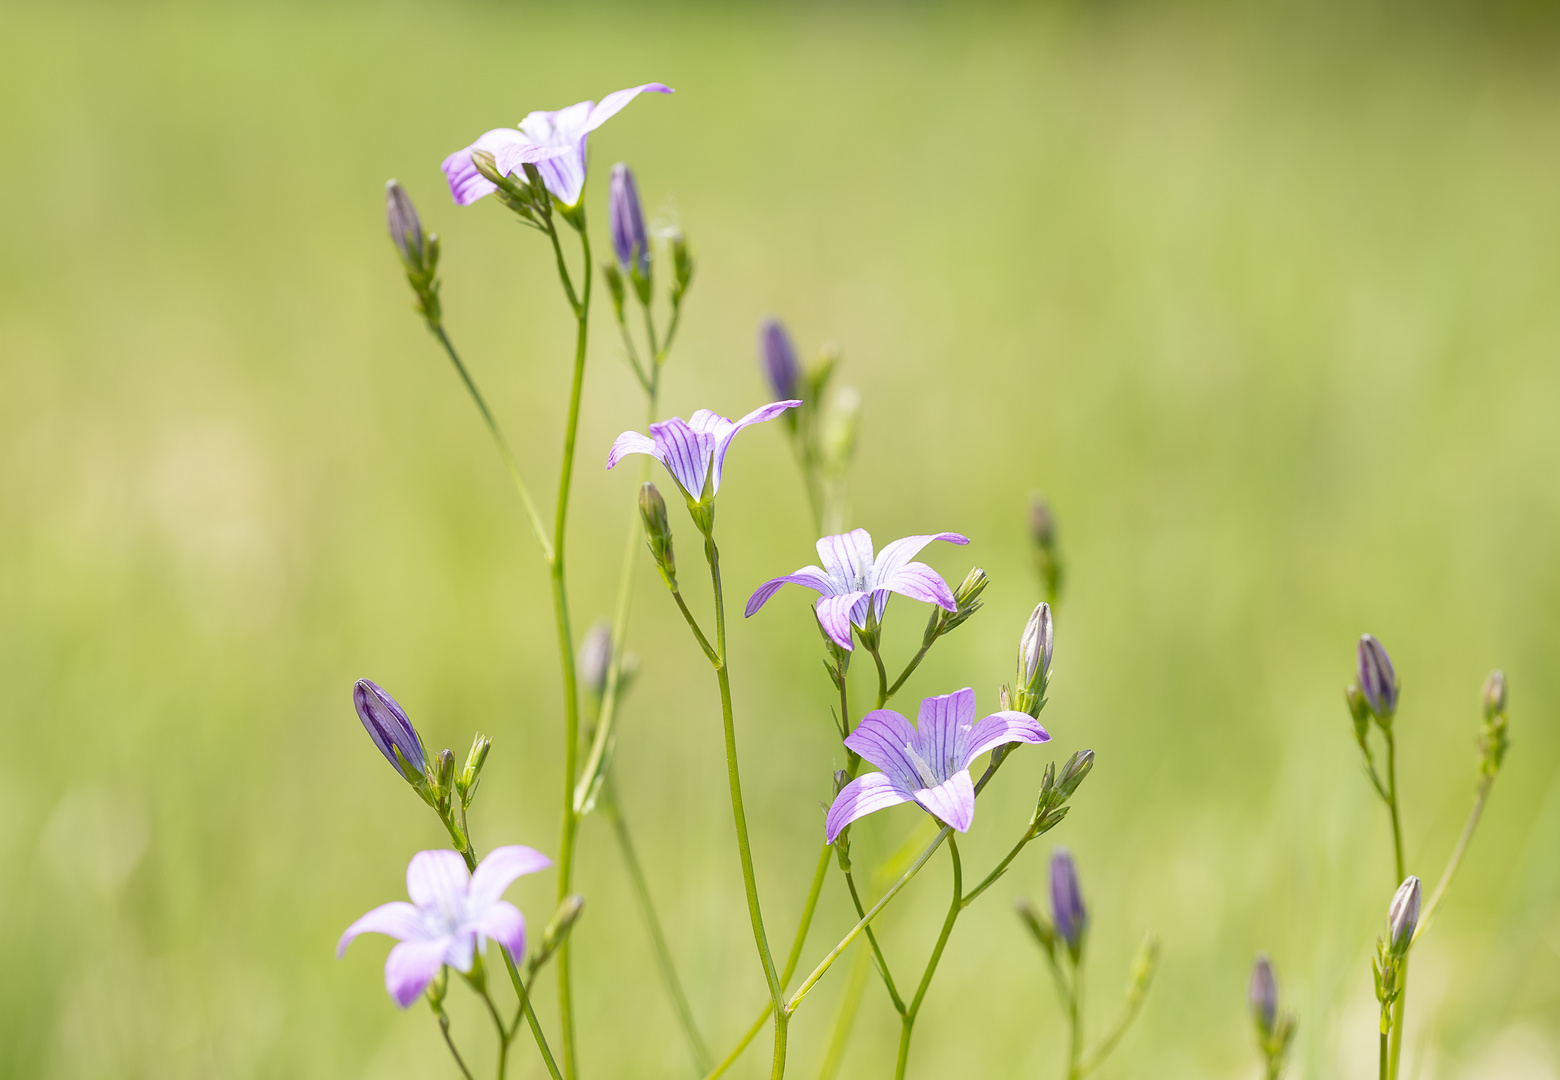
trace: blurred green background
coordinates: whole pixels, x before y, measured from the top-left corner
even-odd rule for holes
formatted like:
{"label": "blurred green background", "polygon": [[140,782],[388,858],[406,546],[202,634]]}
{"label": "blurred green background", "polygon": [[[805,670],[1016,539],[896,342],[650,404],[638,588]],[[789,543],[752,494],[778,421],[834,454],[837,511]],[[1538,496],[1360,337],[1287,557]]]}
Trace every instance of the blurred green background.
{"label": "blurred green background", "polygon": [[[984,868],[1025,824],[1042,762],[1090,745],[1100,762],[1056,838],[1074,848],[1093,909],[1091,1028],[1105,1026],[1140,933],[1161,933],[1163,970],[1139,1023],[1100,1076],[1256,1076],[1243,995],[1252,954],[1270,949],[1300,1021],[1294,1077],[1374,1076],[1370,951],[1392,888],[1387,824],[1360,774],[1341,695],[1360,631],[1383,638],[1404,682],[1402,770],[1411,868],[1437,876],[1470,801],[1479,682],[1493,665],[1509,672],[1515,745],[1463,874],[1415,963],[1408,1043],[1415,1078],[1560,1076],[1560,561],[1560,38],[1541,7],[1222,5],[540,7],[289,4],[219,7],[60,4],[0,6],[0,721],[10,762],[0,793],[0,1074],[21,1077],[391,1077],[453,1074],[427,1011],[398,1014],[381,989],[382,938],[331,957],[343,926],[401,890],[406,858],[443,837],[365,739],[348,702],[352,679],[368,674],[398,694],[432,745],[462,748],[478,725],[499,739],[473,819],[479,845],[524,841],[556,855],[560,699],[546,580],[505,477],[447,363],[419,324],[383,227],[382,181],[398,176],[443,238],[447,322],[550,503],[572,329],[541,242],[494,204],[453,208],[437,163],[485,129],[652,78],[678,94],[640,100],[592,138],[594,236],[605,249],[605,167],[630,160],[653,215],[685,227],[700,261],[664,410],[740,413],[766,398],[751,346],[757,317],[779,312],[808,352],[833,339],[867,405],[849,518],[879,538],[956,528],[975,542],[926,555],[950,579],[978,560],[993,577],[986,610],[935,651],[899,703],[971,684],[992,708],[1036,589],[1023,526],[1029,489],[1051,494],[1069,567],[1047,723],[1056,741],[1013,762],[982,801],[965,862]],[[705,1036],[723,1050],[764,1000],[731,844],[715,686],[649,567],[642,568],[632,637],[644,670],[627,704],[617,762],[624,795]],[[837,763],[818,639],[797,593],[733,628],[733,668],[760,879],[775,939],[795,925]],[[1047,974],[1008,904],[1045,890],[1043,841],[960,923],[918,1028],[911,1076],[1057,1076],[1064,1032]],[[581,1026],[587,1077],[686,1076],[689,1070],[607,828],[595,817],[582,830]],[[595,319],[571,550],[577,627],[610,608],[634,476],[600,469],[610,438],[642,417],[604,306]],[[732,594],[813,559],[804,503],[779,430],[748,432],[730,456],[720,522]],[[886,917],[885,944],[903,971],[919,967],[946,902],[941,858]],[[872,984],[843,1075],[888,1076],[897,1025]],[[845,971],[822,984],[793,1024],[792,1075],[814,1074]],[[918,820],[901,808],[859,830],[857,859],[894,849]],[[849,924],[835,875],[803,966]],[[540,927],[555,885],[547,873],[511,893]],[[911,647],[925,613],[896,600],[892,650]],[[488,1034],[460,991],[454,1020],[485,1063]],[[513,1075],[542,1076],[533,1047],[520,1045]],[[764,1075],[763,1048],[732,1075]],[[684,560],[698,551],[675,510]]]}

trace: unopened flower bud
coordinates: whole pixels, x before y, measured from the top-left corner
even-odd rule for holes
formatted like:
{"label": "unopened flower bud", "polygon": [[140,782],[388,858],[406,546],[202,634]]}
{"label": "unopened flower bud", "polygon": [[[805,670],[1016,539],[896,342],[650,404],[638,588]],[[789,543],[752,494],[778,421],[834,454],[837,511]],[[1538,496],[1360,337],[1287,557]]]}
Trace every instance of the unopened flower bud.
{"label": "unopened flower bud", "polygon": [[983,568],[976,566],[969,571],[954,592],[955,605],[960,608],[965,608],[975,603],[989,583],[989,578]]}
{"label": "unopened flower bud", "polygon": [[475,735],[465,763],[456,781],[456,788],[464,802],[468,803],[479,781],[481,772],[492,746],[492,739],[478,731]]}
{"label": "unopened flower bud", "polygon": [[620,323],[624,320],[624,304],[626,297],[625,286],[621,270],[616,262],[602,262],[602,275],[606,283],[614,308],[615,315]]}
{"label": "unopened flower bud", "polygon": [[361,679],[355,684],[353,698],[355,710],[375,745],[397,771],[414,784],[419,782],[426,764],[425,753],[418,734],[400,705],[378,685],[367,679]]}
{"label": "unopened flower bud", "polygon": [[442,1012],[441,1006],[447,994],[448,980],[448,966],[441,966],[439,971],[429,983],[425,993],[430,1004],[436,1012]]}
{"label": "unopened flower bud", "polygon": [[846,770],[837,770],[833,776],[834,795],[837,797],[843,789],[849,782],[849,775]]}
{"label": "unopened flower bud", "polygon": [[674,305],[679,305],[690,284],[695,266],[685,236],[680,229],[673,229],[667,234],[673,262],[673,279],[671,293],[671,298]]}
{"label": "unopened flower bud", "polygon": [[1360,638],[1357,648],[1357,669],[1358,685],[1371,711],[1379,720],[1389,721],[1397,708],[1399,687],[1391,660],[1381,643],[1370,634],[1365,634]]}
{"label": "unopened flower bud", "polygon": [[455,764],[453,752],[446,748],[438,752],[436,770],[437,782],[442,792],[447,793],[453,790],[455,770]]}
{"label": "unopened flower bud", "polygon": [[800,368],[794,346],[786,329],[776,318],[768,317],[761,321],[758,332],[758,355],[761,368],[776,399],[791,399],[796,397],[800,378]]}
{"label": "unopened flower bud", "polygon": [[665,502],[655,485],[647,481],[642,485],[639,496],[639,508],[649,547],[658,568],[669,587],[675,588],[675,564],[671,534]]}
{"label": "unopened flower bud", "polygon": [[1074,964],[1080,959],[1087,923],[1087,912],[1074,862],[1067,847],[1059,846],[1053,852],[1050,869],[1050,879],[1053,919],[1058,937],[1066,943]]}
{"label": "unopened flower bud", "polygon": [[1266,953],[1258,953],[1253,967],[1248,992],[1248,1001],[1254,1021],[1264,1041],[1270,1039],[1276,1026],[1278,1014],[1278,990],[1275,973]]}
{"label": "unopened flower bud", "polygon": [[386,182],[386,198],[387,222],[389,233],[403,261],[410,268],[422,268],[426,249],[424,232],[415,207],[406,191],[393,179]]}
{"label": "unopened flower bud", "polygon": [[1018,680],[1020,689],[1039,694],[1047,678],[1053,650],[1053,631],[1050,604],[1042,602],[1034,610],[1022,634],[1020,643]]}
{"label": "unopened flower bud", "polygon": [[1481,701],[1486,720],[1491,720],[1506,711],[1506,680],[1502,670],[1496,669],[1491,672],[1484,683],[1481,692]]}
{"label": "unopened flower bud", "polygon": [[599,698],[604,694],[612,655],[612,626],[606,619],[597,619],[580,645],[577,661],[577,668],[581,684],[595,697]]}
{"label": "unopened flower bud", "polygon": [[1346,703],[1351,715],[1356,739],[1363,750],[1366,745],[1370,713],[1369,705],[1357,684],[1351,683],[1345,689]]}
{"label": "unopened flower bud", "polygon": [[1073,795],[1092,769],[1095,757],[1094,751],[1088,749],[1076,752],[1067,759],[1062,768],[1060,776],[1056,784],[1056,790],[1062,799],[1069,799]]}
{"label": "unopened flower bud", "polygon": [[1419,919],[1421,902],[1421,883],[1419,877],[1410,875],[1400,886],[1394,896],[1389,907],[1388,936],[1392,952],[1400,957],[1406,952],[1411,942]]}
{"label": "unopened flower bud", "polygon": [[634,280],[637,287],[642,280],[645,284],[646,293],[639,298],[647,302],[651,255],[641,202],[632,170],[625,163],[619,162],[612,168],[609,196],[609,225],[616,256],[621,269]]}
{"label": "unopened flower bud", "polygon": [[822,445],[825,466],[831,473],[842,474],[853,460],[860,433],[861,395],[854,387],[842,386],[833,394],[824,417]]}
{"label": "unopened flower bud", "polygon": [[585,898],[578,894],[570,894],[561,901],[552,918],[544,929],[542,945],[542,954],[544,958],[551,955],[562,943],[583,911],[585,904]]}
{"label": "unopened flower bud", "polygon": [[1033,935],[1042,948],[1049,953],[1054,950],[1055,940],[1055,931],[1043,913],[1036,908],[1026,897],[1020,896],[1014,900],[1014,909],[1026,927]]}
{"label": "unopened flower bud", "polygon": [[471,161],[481,176],[502,188],[506,186],[506,178],[498,169],[495,156],[489,151],[482,149],[476,149],[471,152]]}

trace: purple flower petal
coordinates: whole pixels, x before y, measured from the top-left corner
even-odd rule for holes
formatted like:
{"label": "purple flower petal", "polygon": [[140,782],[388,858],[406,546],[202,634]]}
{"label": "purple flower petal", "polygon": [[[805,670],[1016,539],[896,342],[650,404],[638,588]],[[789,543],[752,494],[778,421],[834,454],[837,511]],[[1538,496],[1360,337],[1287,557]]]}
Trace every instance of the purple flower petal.
{"label": "purple flower petal", "polygon": [[826,823],[826,843],[832,845],[845,827],[863,816],[894,805],[912,801],[911,797],[899,788],[887,774],[879,772],[860,777],[845,786],[836,797],[828,812]]}
{"label": "purple flower petal", "polygon": [[868,594],[861,592],[850,592],[839,595],[827,596],[819,600],[816,606],[817,619],[826,633],[840,648],[850,652],[853,648],[851,641],[851,611],[858,601],[865,599]]}
{"label": "purple flower petal", "polygon": [[814,566],[806,566],[788,575],[772,579],[759,587],[748,600],[745,610],[745,617],[752,617],[783,584],[790,583],[812,589],[822,594],[827,594],[830,588],[830,581],[823,571]]}
{"label": "purple flower petal", "polygon": [[957,607],[951,589],[935,570],[923,563],[910,562],[886,577],[875,577],[874,584],[879,585],[879,591],[894,591],[916,600],[935,604],[949,611],[956,611]]}
{"label": "purple flower petal", "polygon": [[609,93],[589,111],[589,117],[584,130],[588,132],[597,128],[627,105],[641,93],[648,92],[671,94],[676,92],[671,88],[656,81]]}
{"label": "purple flower petal", "polygon": [[962,546],[969,543],[968,538],[959,533],[943,532],[939,533],[905,537],[886,544],[878,554],[873,566],[875,581],[879,584],[910,562],[918,552],[933,541],[942,540]]}
{"label": "purple flower petal", "polygon": [[1033,718],[1024,713],[1015,711],[1004,711],[987,716],[973,726],[967,737],[968,744],[963,753],[962,767],[966,767],[981,755],[997,746],[1017,742],[1038,744],[1050,741],[1049,733]]}
{"label": "purple flower petal", "polygon": [[606,468],[610,470],[625,456],[632,454],[646,454],[658,460],[664,460],[661,449],[654,440],[636,431],[625,431],[615,439],[610,449]]}
{"label": "purple flower petal", "polygon": [[448,942],[443,962],[448,966],[463,973],[468,972],[472,969],[476,952],[478,933],[473,926],[479,915],[464,921],[453,935],[444,940]]}
{"label": "purple flower petal", "polygon": [[679,417],[673,417],[669,420],[650,425],[650,434],[662,452],[660,458],[684,492],[697,502],[701,497],[709,471],[713,440],[707,433],[697,431]]}
{"label": "purple flower petal", "polygon": [[921,703],[917,723],[916,748],[936,776],[944,779],[966,766],[968,762],[960,761],[960,750],[967,744],[968,730],[974,723],[976,708],[975,693],[969,687],[950,694],[927,697]]}
{"label": "purple flower petal", "polygon": [[909,750],[916,743],[917,731],[904,716],[890,709],[880,709],[868,713],[844,741],[847,747],[881,770],[903,790],[910,791],[926,786],[931,778],[923,776]]}
{"label": "purple flower petal", "polygon": [[412,902],[420,908],[440,907],[452,911],[456,902],[464,897],[471,878],[462,857],[455,851],[440,849],[417,852],[412,859],[407,868],[407,891]]}
{"label": "purple flower petal", "polygon": [[378,906],[365,914],[349,926],[339,940],[336,955],[339,960],[349,944],[358,936],[364,933],[380,933],[401,940],[420,940],[426,936],[421,914],[417,907],[405,901],[395,901]]}
{"label": "purple flower petal", "polygon": [[552,862],[548,857],[529,847],[521,845],[510,845],[493,849],[479,864],[471,875],[468,894],[473,905],[479,907],[498,902],[506,890],[518,877],[538,872],[551,866]]}
{"label": "purple flower petal", "polygon": [[498,150],[511,145],[531,145],[531,141],[512,127],[487,131],[471,144],[447,156],[440,166],[445,175],[453,200],[457,205],[466,206],[495,191],[497,186],[479,174],[471,159],[472,152],[479,149],[486,150],[497,156]]}
{"label": "purple flower petal", "polygon": [[498,942],[518,960],[524,958],[526,941],[526,927],[523,915],[514,905],[504,901],[498,901],[487,908],[485,912],[469,924],[472,928],[486,937]]}
{"label": "purple flower petal", "polygon": [[385,965],[385,988],[400,1008],[406,1008],[421,995],[443,965],[448,942],[448,938],[436,938],[426,940],[406,941],[392,948]]}
{"label": "purple flower petal", "polygon": [[716,434],[713,465],[714,471],[713,490],[718,491],[720,484],[724,458],[731,442],[737,433],[746,427],[773,419],[787,410],[801,405],[802,401],[793,399],[766,404],[752,411]]}
{"label": "purple flower petal", "polygon": [[975,794],[969,770],[961,770],[942,783],[934,787],[921,789],[915,792],[915,799],[922,807],[959,832],[967,832],[972,822],[975,806]]}
{"label": "purple flower petal", "polygon": [[873,553],[871,536],[866,530],[857,528],[848,533],[820,538],[816,545],[821,563],[830,576],[845,588],[860,589],[865,585],[873,565]]}
{"label": "purple flower petal", "polygon": [[567,147],[540,145],[528,142],[514,143],[507,142],[493,152],[496,167],[501,175],[514,175],[524,180],[524,164],[529,163],[540,165],[545,162],[568,155],[572,150]]}

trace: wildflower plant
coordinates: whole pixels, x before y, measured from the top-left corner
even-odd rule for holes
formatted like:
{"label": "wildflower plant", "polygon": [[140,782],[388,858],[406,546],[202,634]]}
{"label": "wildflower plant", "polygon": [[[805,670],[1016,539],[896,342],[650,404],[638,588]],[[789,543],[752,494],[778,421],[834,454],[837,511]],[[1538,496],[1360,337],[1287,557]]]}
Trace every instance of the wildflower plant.
{"label": "wildflower plant", "polygon": [[[695,261],[682,230],[648,225],[635,171],[617,162],[607,178],[609,258],[594,262],[586,205],[591,171],[587,137],[641,95],[673,93],[653,81],[487,131],[441,163],[451,202],[464,208],[490,196],[546,241],[536,255],[553,265],[575,330],[568,398],[562,403],[556,503],[545,516],[529,492],[537,462],[518,458],[447,329],[438,273],[441,248],[400,183],[386,185],[386,224],[421,319],[449,360],[508,472],[549,577],[562,688],[559,835],[549,854],[513,842],[482,852],[468,819],[494,739],[477,732],[462,766],[450,748],[431,752],[405,708],[380,685],[364,678],[353,687],[353,706],[374,747],[441,822],[451,848],[411,855],[406,900],[382,904],[346,927],[337,954],[363,932],[397,938],[385,967],[386,988],[401,1008],[425,999],[461,1075],[473,1078],[445,1005],[452,981],[465,983],[493,1022],[500,1079],[524,1031],[553,1080],[574,1080],[592,1071],[585,1044],[605,1035],[580,1020],[570,945],[586,905],[575,878],[582,819],[598,810],[608,821],[694,1076],[715,1080],[767,1029],[771,1080],[784,1077],[791,1052],[791,1020],[848,951],[856,951],[823,1052],[821,1077],[835,1076],[873,972],[900,1023],[893,1077],[906,1077],[918,1018],[959,919],[1016,864],[1031,843],[1063,825],[1096,761],[1093,750],[1075,747],[1059,764],[1041,751],[1054,737],[1039,721],[1053,674],[1062,568],[1051,505],[1036,495],[1028,515],[1040,600],[1017,633],[1015,674],[983,717],[972,686],[924,685],[915,722],[890,706],[936,644],[981,612],[989,576],[975,565],[955,585],[917,557],[936,541],[964,548],[972,539],[956,531],[918,533],[876,547],[866,528],[847,528],[846,479],[860,434],[861,395],[833,384],[841,356],[832,346],[804,365],[785,325],[769,317],[758,326],[759,369],[770,395],[734,421],[713,407],[663,418],[659,394],[694,280]],[[637,662],[627,649],[630,599],[647,553],[713,680],[702,703],[718,715],[735,846],[752,940],[748,977],[766,1000],[744,1032],[720,1033],[721,1057],[687,993],[613,771],[618,723]],[[769,579],[748,594],[743,615],[753,617],[788,583],[816,594],[805,613],[788,600],[765,616],[820,642],[839,744],[811,782],[833,788],[817,828],[818,853],[798,923],[783,935],[766,909],[743,791],[734,677],[729,638],[747,624],[728,620],[722,550],[718,505],[723,482],[760,483],[732,444],[747,427],[790,442],[805,495],[819,562]],[[1065,846],[1051,853],[1049,915],[1020,898],[1019,915],[1040,946],[1068,1021],[1064,1074],[1071,1080],[1091,1074],[1116,1047],[1143,1005],[1158,962],[1155,936],[1143,939],[1116,1022],[1089,1045],[1082,992],[1092,921],[1075,860]],[[613,613],[577,639],[566,558],[573,470],[581,450],[587,463],[638,465]],[[1497,674],[1486,687],[1480,778],[1473,815],[1445,875],[1421,913],[1418,880],[1396,901],[1377,959],[1383,1045],[1396,1057],[1411,946],[1430,922],[1506,753],[1505,683]],[[645,423],[599,448],[577,443],[597,272],[605,282],[622,358],[643,395]],[[1390,811],[1400,881],[1404,879],[1393,731],[1400,686],[1384,648],[1365,637],[1348,699],[1370,779]],[[941,851],[946,849],[950,899],[917,973],[885,949],[877,931],[887,911]],[[1278,1010],[1276,981],[1264,957],[1251,978],[1251,1009],[1271,1078],[1281,1068],[1296,1021]],[[880,811],[893,828],[929,818],[935,834],[904,860],[852,843],[853,824]],[[850,901],[852,926],[801,967],[828,876],[838,872]],[[539,937],[503,893],[520,875],[554,872],[556,907]],[[1009,782],[1033,784],[1034,811],[1013,823],[976,810],[980,795],[1012,761]],[[985,874],[967,876],[958,841],[977,820],[1014,838]],[[930,606],[918,646],[906,657],[891,656],[884,625],[908,610],[907,600]],[[532,1003],[546,965],[555,967],[556,1021],[548,1032]],[[862,863],[894,868],[875,898],[863,886]],[[872,662],[864,701],[849,668],[863,651]],[[653,476],[680,492],[689,518],[671,512]],[[792,788],[798,809],[811,803],[805,778]],[[684,595],[707,590],[707,606]]]}

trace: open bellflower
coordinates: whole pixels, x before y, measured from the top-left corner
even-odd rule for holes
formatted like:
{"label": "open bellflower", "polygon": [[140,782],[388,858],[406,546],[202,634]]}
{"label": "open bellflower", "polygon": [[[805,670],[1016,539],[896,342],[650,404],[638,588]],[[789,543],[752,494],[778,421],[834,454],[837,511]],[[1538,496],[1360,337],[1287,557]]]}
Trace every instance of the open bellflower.
{"label": "open bellflower", "polygon": [[447,156],[442,165],[454,202],[465,207],[497,190],[496,185],[481,175],[471,160],[473,150],[486,150],[493,155],[497,171],[504,176],[522,172],[524,164],[535,164],[548,191],[565,207],[575,207],[580,201],[586,177],[586,147],[588,135],[643,92],[670,94],[672,89],[660,83],[648,83],[609,94],[598,103],[586,101],[555,111],[532,111],[517,127],[488,130],[473,143]]}
{"label": "open bellflower", "polygon": [[968,687],[951,694],[923,699],[916,726],[890,708],[870,711],[844,741],[846,746],[882,771],[858,777],[840,790],[827,814],[826,842],[832,845],[845,827],[869,813],[912,801],[960,833],[969,830],[975,809],[975,793],[969,767],[979,756],[1003,744],[1048,742],[1051,737],[1033,717],[1014,711],[998,712],[975,722],[976,700],[974,691]]}
{"label": "open bellflower", "polygon": [[910,560],[927,544],[939,540],[965,546],[969,541],[964,535],[948,532],[911,536],[888,543],[874,556],[872,540],[867,530],[857,529],[845,534],[822,537],[816,544],[822,567],[810,565],[764,583],[749,599],[744,615],[754,615],[783,584],[795,584],[820,592],[816,616],[831,640],[844,650],[852,650],[851,627],[866,628],[869,616],[881,619],[890,592],[937,605],[950,612],[958,610],[953,592],[939,574],[927,565]]}
{"label": "open bellflower", "polygon": [[[354,686],[353,700],[356,712],[375,745],[397,771],[411,780],[425,770],[426,758],[419,736],[402,707],[386,692],[370,679],[359,679]],[[405,774],[405,767],[410,767],[412,775]],[[397,760],[397,750],[405,765]]]}
{"label": "open bellflower", "polygon": [[371,910],[347,928],[337,946],[338,960],[355,937],[373,931],[399,940],[385,961],[386,990],[401,1008],[409,1007],[446,965],[460,972],[471,972],[476,954],[485,954],[487,939],[496,940],[516,958],[525,955],[526,931],[523,915],[514,905],[502,900],[502,895],[518,877],[548,868],[552,860],[527,846],[515,845],[496,848],[470,873],[460,855],[450,850],[425,850],[414,855],[407,868],[407,890],[412,902],[394,901]]}
{"label": "open bellflower", "polygon": [[665,465],[691,505],[706,505],[719,490],[724,458],[732,440],[739,431],[750,425],[771,420],[785,411],[801,404],[800,400],[784,400],[761,406],[734,422],[707,409],[699,409],[686,421],[679,417],[651,424],[649,436],[635,431],[625,431],[613,441],[606,467],[611,469],[628,454],[647,454]]}

